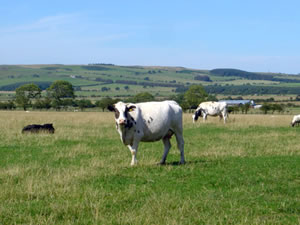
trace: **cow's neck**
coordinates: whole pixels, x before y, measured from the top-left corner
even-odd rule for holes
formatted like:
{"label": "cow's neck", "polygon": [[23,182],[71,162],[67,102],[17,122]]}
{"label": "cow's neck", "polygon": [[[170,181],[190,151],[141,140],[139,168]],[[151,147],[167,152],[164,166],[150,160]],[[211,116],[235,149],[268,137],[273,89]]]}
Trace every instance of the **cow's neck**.
{"label": "cow's neck", "polygon": [[127,121],[129,122],[124,126],[118,126],[118,131],[120,135],[122,142],[126,145],[130,144],[131,143],[127,143],[129,142],[127,141],[132,142],[128,140],[132,139],[131,135],[132,136],[133,136],[135,128],[135,123],[131,121]]}

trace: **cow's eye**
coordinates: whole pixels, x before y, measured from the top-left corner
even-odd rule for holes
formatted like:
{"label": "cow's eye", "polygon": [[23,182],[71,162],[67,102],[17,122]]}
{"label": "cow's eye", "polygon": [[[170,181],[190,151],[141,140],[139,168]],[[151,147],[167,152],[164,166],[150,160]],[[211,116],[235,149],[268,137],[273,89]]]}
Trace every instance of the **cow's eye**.
{"label": "cow's eye", "polygon": [[116,108],[115,110],[115,118],[118,119],[120,115],[120,113]]}

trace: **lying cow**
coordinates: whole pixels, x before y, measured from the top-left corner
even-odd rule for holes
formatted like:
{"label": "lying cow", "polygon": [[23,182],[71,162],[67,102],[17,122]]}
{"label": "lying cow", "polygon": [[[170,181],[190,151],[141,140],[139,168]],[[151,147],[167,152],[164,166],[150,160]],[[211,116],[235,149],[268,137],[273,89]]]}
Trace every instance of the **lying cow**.
{"label": "lying cow", "polygon": [[292,123],[291,121],[291,125],[293,128],[296,124],[299,125],[300,121],[300,115],[295,115],[293,118]]}
{"label": "lying cow", "polygon": [[185,162],[184,157],[184,145],[182,119],[182,108],[174,101],[165,101],[161,102],[154,102],[140,103],[136,104],[119,102],[107,108],[110,110],[115,112],[115,119],[117,131],[118,131],[122,142],[129,147],[132,155],[131,165],[137,164],[136,154],[137,156],[138,146],[140,141],[145,142],[154,142],[162,139],[164,146],[164,153],[160,162],[160,164],[164,164],[166,160],[169,150],[171,147],[170,139],[174,133],[175,134],[178,148],[180,150],[181,156],[180,163],[182,164]]}
{"label": "lying cow", "polygon": [[45,124],[41,125],[37,124],[31,124],[33,125],[29,125],[25,126],[22,130],[22,133],[37,133],[41,132],[50,133],[54,133],[55,129],[54,130],[53,124]]}
{"label": "lying cow", "polygon": [[193,116],[193,122],[197,121],[199,116],[202,116],[204,121],[206,120],[208,115],[213,116],[219,116],[221,120],[222,118],[224,119],[224,123],[226,123],[226,121],[228,114],[227,103],[225,102],[215,102],[211,101],[209,102],[202,102],[198,107],[195,112]]}

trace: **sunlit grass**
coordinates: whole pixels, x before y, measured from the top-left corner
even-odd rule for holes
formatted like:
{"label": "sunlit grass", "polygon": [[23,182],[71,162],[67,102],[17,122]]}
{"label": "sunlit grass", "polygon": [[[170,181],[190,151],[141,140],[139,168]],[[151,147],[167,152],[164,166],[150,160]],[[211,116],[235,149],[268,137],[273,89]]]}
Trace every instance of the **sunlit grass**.
{"label": "sunlit grass", "polygon": [[[174,137],[166,166],[156,166],[164,152],[162,142],[148,143],[141,143],[138,154],[138,166],[130,167],[130,151],[121,142],[118,134],[115,129],[113,114],[96,112],[0,112],[0,224],[298,224],[300,220],[300,187],[300,152],[299,141],[300,129],[289,126],[292,116],[284,115],[231,115],[226,125],[217,118],[209,117],[205,123],[200,119],[196,124],[192,123],[191,114],[184,114],[184,131],[186,164],[178,167],[179,155]],[[24,126],[33,123],[53,123],[56,130],[54,134],[20,134]]]}

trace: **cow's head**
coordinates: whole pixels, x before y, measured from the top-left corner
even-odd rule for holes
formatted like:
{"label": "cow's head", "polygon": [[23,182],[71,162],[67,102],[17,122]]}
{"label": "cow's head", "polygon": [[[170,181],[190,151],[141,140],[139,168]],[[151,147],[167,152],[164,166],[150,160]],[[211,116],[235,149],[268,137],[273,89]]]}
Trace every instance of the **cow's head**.
{"label": "cow's head", "polygon": [[117,125],[124,126],[126,127],[129,122],[130,116],[129,118],[128,112],[130,112],[136,109],[136,106],[133,104],[128,104],[121,102],[119,102],[113,105],[108,106],[108,110],[116,112],[115,113],[115,120]]}
{"label": "cow's head", "polygon": [[201,109],[197,109],[192,117],[193,118],[193,122],[197,121],[199,116],[201,116],[202,110]]}
{"label": "cow's head", "polygon": [[46,128],[50,129],[54,128],[53,125],[54,124],[44,124],[43,126]]}

